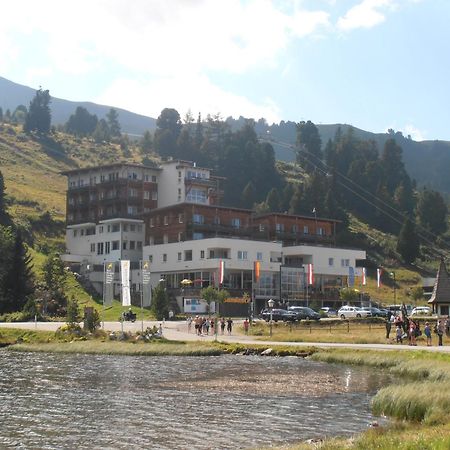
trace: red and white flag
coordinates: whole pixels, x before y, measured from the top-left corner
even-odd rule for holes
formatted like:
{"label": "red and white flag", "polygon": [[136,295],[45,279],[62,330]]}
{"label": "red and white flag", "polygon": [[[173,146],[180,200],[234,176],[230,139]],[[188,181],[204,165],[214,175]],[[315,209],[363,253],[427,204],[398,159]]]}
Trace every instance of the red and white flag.
{"label": "red and white flag", "polygon": [[378,289],[381,285],[381,281],[382,269],[378,268],[377,269],[377,287]]}
{"label": "red and white flag", "polygon": [[307,267],[307,279],[308,285],[313,285],[314,283],[314,277],[313,268],[313,264],[308,264]]}
{"label": "red and white flag", "polygon": [[220,259],[219,268],[219,284],[223,284],[224,279],[225,265],[225,261],[221,260]]}
{"label": "red and white flag", "polygon": [[365,286],[366,284],[366,268],[362,268],[362,285]]}

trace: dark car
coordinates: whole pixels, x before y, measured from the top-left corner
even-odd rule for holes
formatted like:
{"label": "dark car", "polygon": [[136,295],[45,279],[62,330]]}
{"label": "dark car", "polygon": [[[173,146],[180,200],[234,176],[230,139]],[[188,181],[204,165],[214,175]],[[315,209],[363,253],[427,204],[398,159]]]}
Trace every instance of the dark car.
{"label": "dark car", "polygon": [[[272,309],[272,320],[275,322],[282,321],[286,322],[288,321],[293,322],[297,320],[298,320],[297,315],[291,311],[287,311],[283,309]],[[264,309],[266,310],[263,310],[260,316],[262,319],[268,322],[270,321],[270,312],[268,309]]]}
{"label": "dark car", "polygon": [[289,307],[289,311],[294,313],[297,315],[297,319],[300,320],[320,320],[321,317],[319,313],[308,307],[296,306],[291,306],[293,307]]}
{"label": "dark car", "polygon": [[375,307],[362,307],[361,309],[365,311],[367,311],[371,313],[372,317],[381,317],[386,318],[387,316],[387,312]]}

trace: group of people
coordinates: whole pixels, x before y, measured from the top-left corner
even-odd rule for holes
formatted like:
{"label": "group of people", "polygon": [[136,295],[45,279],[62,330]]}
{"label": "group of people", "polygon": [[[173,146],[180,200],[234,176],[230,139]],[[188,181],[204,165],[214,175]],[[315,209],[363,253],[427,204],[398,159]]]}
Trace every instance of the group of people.
{"label": "group of people", "polygon": [[[192,329],[192,324],[194,324],[195,334],[202,336],[209,335],[211,330],[211,335],[215,334],[215,330],[216,322],[214,318],[208,317],[202,317],[197,315],[193,319],[190,315],[187,319],[187,324],[188,332],[190,333]],[[229,336],[231,335],[233,326],[233,320],[229,317],[226,321],[224,317],[221,317],[217,324],[220,329],[221,335],[225,335],[225,327]]]}
{"label": "group of people", "polygon": [[[392,314],[386,321],[386,338],[389,339],[392,327],[396,328],[395,329],[396,342],[402,344],[404,340],[408,339],[408,344],[412,346],[417,346],[417,338],[422,335],[419,321],[406,317],[408,316],[401,314]],[[450,316],[446,319],[439,319],[435,325],[433,331],[438,335],[438,346],[443,346],[443,336],[450,333]],[[426,321],[424,326],[423,333],[426,338],[427,347],[432,345],[432,329],[430,322]]]}

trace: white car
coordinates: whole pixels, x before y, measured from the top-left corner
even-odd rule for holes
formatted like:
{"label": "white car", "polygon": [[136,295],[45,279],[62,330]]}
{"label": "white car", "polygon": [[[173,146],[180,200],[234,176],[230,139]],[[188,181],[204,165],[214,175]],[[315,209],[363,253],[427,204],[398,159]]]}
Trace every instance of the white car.
{"label": "white car", "polygon": [[371,312],[366,310],[364,310],[358,307],[350,306],[344,306],[339,309],[338,313],[338,317],[342,319],[353,318],[362,318],[369,317],[371,316]]}
{"label": "white car", "polygon": [[430,307],[426,306],[418,306],[420,307],[415,307],[412,311],[410,315],[412,316],[421,315],[425,315],[430,316],[432,313],[432,311]]}

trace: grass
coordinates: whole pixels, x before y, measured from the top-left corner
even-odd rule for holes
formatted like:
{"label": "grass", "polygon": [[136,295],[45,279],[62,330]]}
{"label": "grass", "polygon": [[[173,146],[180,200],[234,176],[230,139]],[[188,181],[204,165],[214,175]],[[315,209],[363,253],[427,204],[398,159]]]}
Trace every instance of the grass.
{"label": "grass", "polygon": [[20,340],[24,342],[43,343],[47,342],[51,340],[55,339],[55,333],[48,331],[36,331],[19,329],[11,328],[0,328],[0,344],[13,344]]}

